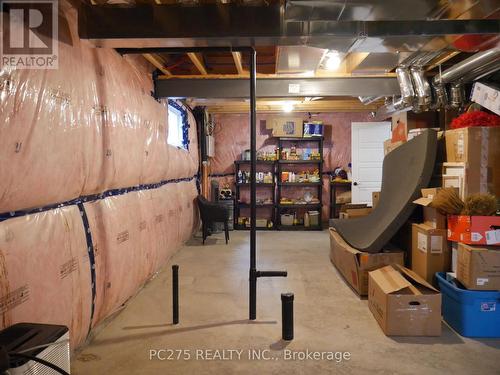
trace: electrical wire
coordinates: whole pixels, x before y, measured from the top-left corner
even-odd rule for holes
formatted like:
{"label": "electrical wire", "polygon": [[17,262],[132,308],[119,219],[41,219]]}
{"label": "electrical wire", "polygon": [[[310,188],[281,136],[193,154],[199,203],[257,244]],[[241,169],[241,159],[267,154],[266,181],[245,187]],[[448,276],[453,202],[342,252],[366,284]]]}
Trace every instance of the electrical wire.
{"label": "electrical wire", "polygon": [[56,371],[60,374],[63,375],[69,375],[69,373],[57,366],[47,361],[37,357],[21,353],[10,352],[8,356],[22,358],[34,361],[39,363]]}

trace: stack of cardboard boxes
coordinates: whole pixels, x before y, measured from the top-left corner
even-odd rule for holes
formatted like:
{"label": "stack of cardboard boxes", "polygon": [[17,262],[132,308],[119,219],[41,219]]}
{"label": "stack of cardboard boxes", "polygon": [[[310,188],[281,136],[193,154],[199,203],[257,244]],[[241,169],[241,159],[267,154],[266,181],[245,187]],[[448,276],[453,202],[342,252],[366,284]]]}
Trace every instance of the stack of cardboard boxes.
{"label": "stack of cardboard boxes", "polygon": [[447,222],[446,215],[441,214],[436,208],[431,207],[431,203],[439,188],[430,188],[426,189],[422,189],[422,197],[413,202],[423,207],[423,223],[412,223],[411,269],[422,277],[429,283],[436,285],[434,278],[437,272],[448,272],[451,268],[451,245],[447,239]]}
{"label": "stack of cardboard boxes", "polygon": [[[330,229],[331,243],[330,258],[350,286],[361,296],[368,295],[368,303],[370,310],[386,335],[407,336],[436,336],[441,334],[441,312],[445,321],[462,335],[477,337],[500,337],[500,216],[446,216],[432,206],[433,199],[441,187],[421,189],[421,197],[413,202],[422,207],[423,221],[416,223],[407,223],[411,234],[411,246],[406,263],[411,269],[405,268],[404,252],[389,247],[377,254],[363,253],[349,246],[334,230]],[[431,186],[455,187],[462,197],[475,193],[490,192],[500,197],[500,128],[467,128],[442,132],[437,136],[440,138],[437,163]],[[414,121],[396,117],[393,121],[393,138],[386,142],[386,153],[409,139],[408,132],[419,125]],[[378,197],[374,197],[374,206]]]}

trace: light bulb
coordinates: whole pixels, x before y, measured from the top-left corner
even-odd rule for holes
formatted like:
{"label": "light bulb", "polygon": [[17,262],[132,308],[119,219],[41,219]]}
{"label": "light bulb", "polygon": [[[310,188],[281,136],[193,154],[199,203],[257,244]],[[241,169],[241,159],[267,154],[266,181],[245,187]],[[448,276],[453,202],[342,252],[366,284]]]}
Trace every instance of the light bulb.
{"label": "light bulb", "polygon": [[288,113],[292,112],[294,108],[294,104],[291,102],[284,102],[282,106],[282,110],[287,113]]}
{"label": "light bulb", "polygon": [[341,61],[339,54],[336,52],[329,52],[327,55],[327,59],[325,64],[325,68],[328,70],[333,70],[337,69],[340,65]]}

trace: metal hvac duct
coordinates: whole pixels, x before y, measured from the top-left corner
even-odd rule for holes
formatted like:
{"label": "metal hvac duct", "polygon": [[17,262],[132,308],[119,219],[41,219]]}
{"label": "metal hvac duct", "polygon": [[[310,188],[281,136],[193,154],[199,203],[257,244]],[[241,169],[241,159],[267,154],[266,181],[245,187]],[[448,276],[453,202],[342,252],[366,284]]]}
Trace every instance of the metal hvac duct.
{"label": "metal hvac duct", "polygon": [[415,94],[409,69],[404,67],[398,67],[396,70],[396,74],[399,85],[400,86],[402,102],[408,106],[413,105]]}
{"label": "metal hvac duct", "polygon": [[475,69],[479,68],[494,61],[500,61],[500,48],[495,48],[486,51],[480,52],[464,60],[443,72],[443,73],[436,75],[433,79],[433,85],[436,86],[443,85],[454,81],[460,78],[464,75]]}
{"label": "metal hvac duct", "polygon": [[415,92],[414,111],[417,112],[425,111],[429,110],[432,103],[432,93],[430,85],[425,76],[424,69],[420,66],[411,66],[410,70]]}
{"label": "metal hvac duct", "polygon": [[500,69],[500,48],[496,48],[480,52],[466,59],[434,77],[432,83],[436,98],[436,102],[435,106],[439,108],[448,106],[448,99],[445,85],[449,83],[453,83],[450,90],[451,99],[449,104],[454,108],[461,108],[465,101],[465,93],[463,85],[468,82],[478,79],[495,71]]}

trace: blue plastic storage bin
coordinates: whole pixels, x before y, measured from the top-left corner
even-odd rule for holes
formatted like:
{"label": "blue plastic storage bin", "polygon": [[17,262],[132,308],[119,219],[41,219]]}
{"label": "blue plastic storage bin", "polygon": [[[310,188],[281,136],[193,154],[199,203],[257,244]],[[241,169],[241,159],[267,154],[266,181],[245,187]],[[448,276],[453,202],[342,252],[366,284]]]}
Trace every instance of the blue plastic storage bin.
{"label": "blue plastic storage bin", "polygon": [[453,281],[447,281],[445,273],[440,272],[435,274],[442,293],[442,314],[445,321],[462,336],[469,337],[478,337],[500,338],[500,291],[473,291],[464,289],[457,287]]}

